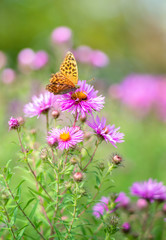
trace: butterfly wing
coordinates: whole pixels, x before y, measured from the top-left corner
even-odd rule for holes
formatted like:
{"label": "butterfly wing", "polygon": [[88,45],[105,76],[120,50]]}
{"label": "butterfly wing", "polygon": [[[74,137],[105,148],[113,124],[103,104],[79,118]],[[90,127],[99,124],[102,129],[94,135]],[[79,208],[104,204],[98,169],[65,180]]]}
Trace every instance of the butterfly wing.
{"label": "butterfly wing", "polygon": [[49,83],[46,87],[46,91],[47,90],[50,92],[54,93],[55,95],[60,94],[69,93],[67,92],[75,91],[77,89],[73,83],[65,77],[62,73],[58,72],[58,73],[52,75],[51,79],[50,80],[50,85]]}
{"label": "butterfly wing", "polygon": [[75,85],[77,84],[78,80],[78,70],[76,61],[72,53],[71,52],[67,52],[66,56],[60,67],[60,73],[63,75],[68,79]]}

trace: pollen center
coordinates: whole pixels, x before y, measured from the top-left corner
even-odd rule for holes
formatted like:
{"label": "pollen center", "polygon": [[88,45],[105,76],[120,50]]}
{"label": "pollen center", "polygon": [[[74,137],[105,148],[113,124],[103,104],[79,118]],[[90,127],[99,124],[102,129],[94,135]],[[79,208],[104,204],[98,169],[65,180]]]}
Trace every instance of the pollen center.
{"label": "pollen center", "polygon": [[83,91],[80,91],[73,93],[71,97],[72,99],[78,102],[87,100],[87,93],[85,91],[81,92]]}
{"label": "pollen center", "polygon": [[70,140],[71,137],[70,136],[69,132],[64,133],[66,132],[64,132],[60,134],[60,139],[64,141],[66,141]]}
{"label": "pollen center", "polygon": [[106,125],[103,129],[104,133],[107,134],[108,134],[109,130],[107,126]]}

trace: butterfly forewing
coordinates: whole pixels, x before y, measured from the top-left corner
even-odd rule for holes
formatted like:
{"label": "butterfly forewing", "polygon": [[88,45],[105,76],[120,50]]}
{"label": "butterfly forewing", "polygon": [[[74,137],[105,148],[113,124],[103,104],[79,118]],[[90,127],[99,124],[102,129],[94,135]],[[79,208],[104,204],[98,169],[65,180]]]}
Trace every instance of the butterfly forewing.
{"label": "butterfly forewing", "polygon": [[78,80],[78,70],[76,61],[72,53],[70,52],[68,52],[63,62],[60,67],[60,72],[68,79],[75,84],[77,84]]}

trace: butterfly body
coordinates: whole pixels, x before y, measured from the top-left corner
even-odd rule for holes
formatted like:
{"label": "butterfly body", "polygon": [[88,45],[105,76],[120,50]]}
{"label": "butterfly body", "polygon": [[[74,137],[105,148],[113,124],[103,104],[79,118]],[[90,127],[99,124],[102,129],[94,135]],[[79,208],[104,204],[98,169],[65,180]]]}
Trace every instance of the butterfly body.
{"label": "butterfly body", "polygon": [[50,81],[50,85],[49,83],[46,87],[46,91],[47,90],[55,94],[55,95],[60,94],[62,94],[74,91],[78,88],[77,84],[78,80],[78,72],[76,60],[71,52],[67,52],[66,56],[60,67],[60,71],[55,74],[52,75]]}

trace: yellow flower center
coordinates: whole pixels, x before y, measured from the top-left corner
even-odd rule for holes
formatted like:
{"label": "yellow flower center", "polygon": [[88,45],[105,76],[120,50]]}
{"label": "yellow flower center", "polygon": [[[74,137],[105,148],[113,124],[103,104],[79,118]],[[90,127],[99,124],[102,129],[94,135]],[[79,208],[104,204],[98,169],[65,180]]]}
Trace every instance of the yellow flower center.
{"label": "yellow flower center", "polygon": [[66,141],[70,140],[71,137],[70,136],[69,132],[66,133],[64,132],[60,134],[60,139],[64,141]]}
{"label": "yellow flower center", "polygon": [[74,93],[73,93],[71,97],[72,99],[78,102],[85,100],[87,100],[87,94],[84,90],[83,92],[79,91]]}

